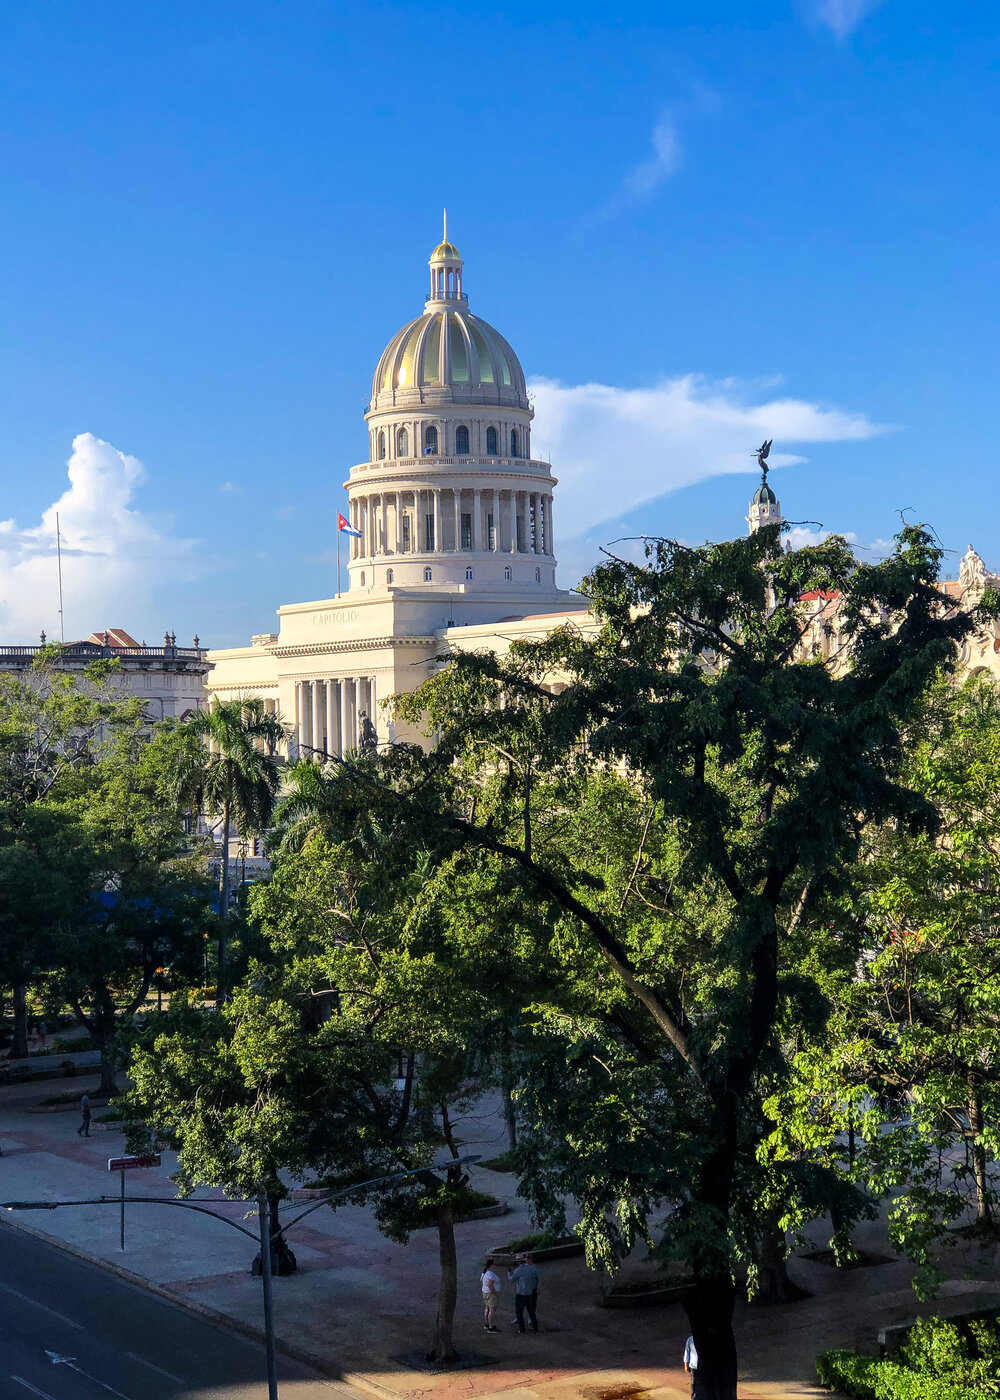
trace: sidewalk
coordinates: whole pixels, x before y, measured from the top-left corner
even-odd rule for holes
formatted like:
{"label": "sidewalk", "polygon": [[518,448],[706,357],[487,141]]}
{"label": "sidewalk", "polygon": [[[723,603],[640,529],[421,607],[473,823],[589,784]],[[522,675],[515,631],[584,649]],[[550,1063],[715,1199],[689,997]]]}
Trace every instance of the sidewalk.
{"label": "sidewalk", "polygon": [[[498,1312],[500,1335],[483,1334],[479,1296],[480,1259],[489,1249],[532,1230],[526,1206],[514,1196],[514,1178],[476,1168],[474,1185],[510,1202],[507,1217],[457,1226],[460,1291],[455,1333],[457,1347],[474,1365],[434,1376],[414,1364],[430,1340],[438,1281],[437,1232],[418,1231],[405,1248],[385,1241],[364,1209],[317,1210],[288,1236],[300,1264],[297,1275],[274,1281],[277,1333],[288,1349],[386,1400],[642,1400],[686,1400],[690,1386],[680,1364],[687,1327],[681,1307],[611,1311],[598,1306],[599,1280],[578,1258],[543,1265],[539,1307],[541,1334],[518,1335],[512,1328],[512,1298],[506,1292]],[[260,1326],[260,1283],[249,1275],[253,1242],[207,1216],[166,1206],[128,1207],[125,1253],[118,1248],[118,1208],[109,1205],[7,1215],[7,1220],[122,1269],[184,1301],[255,1329]],[[848,1273],[799,1258],[790,1264],[795,1281],[813,1295],[807,1301],[766,1310],[741,1307],[738,1317],[744,1400],[777,1400],[824,1395],[814,1384],[813,1358],[825,1346],[842,1345],[874,1350],[878,1327],[910,1318],[916,1309],[907,1266],[897,1261]],[[123,1152],[122,1136],[95,1127],[89,1140],[77,1137],[78,1112],[28,1113],[53,1087],[29,1083],[0,1090],[0,1199],[73,1199],[118,1194],[119,1177],[107,1172],[107,1159]],[[463,1125],[466,1148],[489,1157],[504,1147],[501,1118],[487,1113]],[[173,1195],[173,1157],[165,1153],[161,1169],[130,1172],[126,1188],[131,1195]],[[995,1270],[986,1278],[947,1284],[942,1297],[971,1306],[1000,1287]],[[198,1191],[239,1223],[251,1207],[224,1202],[219,1192]],[[64,1085],[82,1091],[94,1082],[81,1077]]]}

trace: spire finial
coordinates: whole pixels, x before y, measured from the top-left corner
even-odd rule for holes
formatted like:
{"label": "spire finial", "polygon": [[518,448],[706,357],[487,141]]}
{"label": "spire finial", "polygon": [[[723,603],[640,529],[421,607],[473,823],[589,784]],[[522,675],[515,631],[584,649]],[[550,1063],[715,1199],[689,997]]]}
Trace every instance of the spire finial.
{"label": "spire finial", "polygon": [[443,237],[442,241],[446,243],[448,241],[447,228],[447,212],[446,207],[443,210]]}

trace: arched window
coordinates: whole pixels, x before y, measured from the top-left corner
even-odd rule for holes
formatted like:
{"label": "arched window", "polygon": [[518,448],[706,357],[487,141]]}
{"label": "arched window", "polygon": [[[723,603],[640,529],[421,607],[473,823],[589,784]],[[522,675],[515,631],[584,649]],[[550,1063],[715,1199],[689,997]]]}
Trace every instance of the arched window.
{"label": "arched window", "polygon": [[386,438],[384,430],[378,433],[378,459],[383,461],[386,457]]}
{"label": "arched window", "polygon": [[434,425],[429,425],[425,432],[425,453],[431,455],[436,455],[438,452],[438,428]]}
{"label": "arched window", "polygon": [[510,436],[510,457],[518,457],[517,444],[517,437],[515,429],[511,429]]}
{"label": "arched window", "polygon": [[409,454],[408,430],[404,427],[399,430],[397,437],[397,457],[407,457]]}
{"label": "arched window", "polygon": [[468,455],[470,450],[470,440],[468,427],[461,425],[456,430],[455,447],[456,455]]}
{"label": "arched window", "polygon": [[362,588],[365,587],[366,581],[366,576],[365,571],[361,571],[360,578],[360,585]]}
{"label": "arched window", "polygon": [[540,583],[541,579],[540,567],[535,567],[535,581]]}
{"label": "arched window", "polygon": [[473,570],[471,567],[467,567],[465,573],[466,581],[473,581]]}
{"label": "arched window", "polygon": [[511,569],[508,565],[504,570],[504,575],[505,581],[511,581]]}
{"label": "arched window", "polygon": [[426,583],[432,581],[432,569],[429,567],[425,567],[423,576]]}
{"label": "arched window", "polygon": [[494,456],[498,455],[498,442],[497,431],[495,427],[491,426],[487,428],[486,439],[486,451],[487,455]]}
{"label": "arched window", "polygon": [[386,584],[390,586],[393,582],[393,569],[387,569],[386,578]]}

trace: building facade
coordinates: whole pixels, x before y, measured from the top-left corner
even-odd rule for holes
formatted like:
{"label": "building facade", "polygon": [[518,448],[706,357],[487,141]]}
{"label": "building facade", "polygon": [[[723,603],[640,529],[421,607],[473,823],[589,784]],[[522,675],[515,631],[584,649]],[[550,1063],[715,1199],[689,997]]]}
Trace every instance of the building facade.
{"label": "building facade", "polygon": [[[88,665],[95,661],[115,659],[119,662],[118,684],[123,696],[130,695],[142,699],[149,719],[184,718],[206,703],[206,678],[211,669],[207,649],[202,648],[196,635],[191,647],[177,646],[175,634],[165,632],[163,646],[151,646],[137,641],[121,628],[109,628],[91,634],[88,638],[61,645],[53,663],[61,670],[82,675]],[[43,633],[37,645],[0,645],[0,671],[27,672],[42,652],[52,652],[52,646]]]}

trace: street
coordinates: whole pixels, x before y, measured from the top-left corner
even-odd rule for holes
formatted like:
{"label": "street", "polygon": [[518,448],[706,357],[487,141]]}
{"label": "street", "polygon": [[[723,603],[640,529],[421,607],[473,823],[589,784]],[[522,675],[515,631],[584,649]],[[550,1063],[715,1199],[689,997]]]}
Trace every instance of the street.
{"label": "street", "polygon": [[[146,1291],[0,1222],[0,1400],[109,1400],[254,1400],[265,1400],[267,1389],[263,1348]],[[279,1355],[278,1368],[282,1400],[346,1400],[355,1392]]]}

